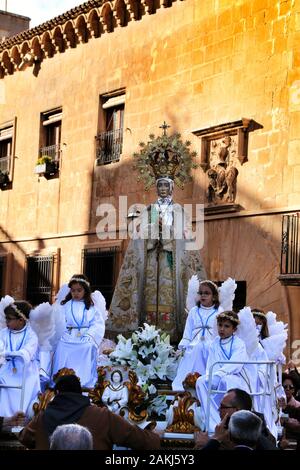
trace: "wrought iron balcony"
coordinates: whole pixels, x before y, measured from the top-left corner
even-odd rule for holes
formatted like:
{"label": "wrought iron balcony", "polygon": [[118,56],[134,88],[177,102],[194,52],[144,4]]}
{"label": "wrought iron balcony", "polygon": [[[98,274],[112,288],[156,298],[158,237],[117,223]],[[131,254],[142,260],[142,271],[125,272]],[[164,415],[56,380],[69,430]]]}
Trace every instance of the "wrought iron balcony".
{"label": "wrought iron balcony", "polygon": [[96,156],[97,164],[100,165],[107,164],[113,162],[118,161],[122,152],[123,136],[123,128],[115,130],[104,132],[97,134],[96,139]]}
{"label": "wrought iron balcony", "polygon": [[300,285],[300,216],[300,212],[282,216],[282,236],[281,259],[281,273],[279,278],[282,283],[288,285]]}
{"label": "wrought iron balcony", "polygon": [[56,145],[52,145],[43,147],[40,148],[40,157],[48,156],[49,157],[55,162],[59,162],[60,158],[61,149],[61,145],[59,144],[54,144]]}

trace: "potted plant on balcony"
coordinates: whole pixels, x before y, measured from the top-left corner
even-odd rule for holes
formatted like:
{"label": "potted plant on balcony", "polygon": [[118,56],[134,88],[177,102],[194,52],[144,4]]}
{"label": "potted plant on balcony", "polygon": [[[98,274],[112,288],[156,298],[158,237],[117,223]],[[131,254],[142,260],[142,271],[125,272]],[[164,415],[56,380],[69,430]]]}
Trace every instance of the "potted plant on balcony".
{"label": "potted plant on balcony", "polygon": [[45,155],[38,158],[35,168],[35,173],[38,174],[54,174],[56,173],[58,168],[57,166],[57,162],[52,159],[49,155]]}
{"label": "potted plant on balcony", "polygon": [[1,188],[6,186],[10,183],[9,176],[9,172],[7,171],[1,171],[0,169],[0,186]]}

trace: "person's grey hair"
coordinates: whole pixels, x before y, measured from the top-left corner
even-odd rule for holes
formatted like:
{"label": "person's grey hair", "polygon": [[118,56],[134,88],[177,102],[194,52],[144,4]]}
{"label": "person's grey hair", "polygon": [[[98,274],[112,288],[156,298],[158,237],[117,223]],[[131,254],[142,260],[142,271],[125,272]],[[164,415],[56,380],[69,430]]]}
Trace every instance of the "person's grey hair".
{"label": "person's grey hair", "polygon": [[231,415],[229,423],[229,427],[230,439],[237,444],[247,445],[251,446],[256,444],[261,433],[262,427],[262,421],[257,415],[250,411],[246,410],[239,410]]}
{"label": "person's grey hair", "polygon": [[93,450],[93,439],[92,435],[88,429],[80,425],[76,424],[64,424],[57,427],[53,433],[50,437],[50,450]]}

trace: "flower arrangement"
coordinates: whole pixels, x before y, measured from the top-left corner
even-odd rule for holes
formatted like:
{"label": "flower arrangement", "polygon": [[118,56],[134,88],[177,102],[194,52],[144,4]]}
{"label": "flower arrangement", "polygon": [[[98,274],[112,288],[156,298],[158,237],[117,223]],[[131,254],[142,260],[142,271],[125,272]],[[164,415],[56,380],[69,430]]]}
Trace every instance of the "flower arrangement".
{"label": "flower arrangement", "polygon": [[48,155],[44,155],[40,157],[39,157],[36,163],[36,165],[41,165],[47,163],[51,163],[53,161],[51,157]]}
{"label": "flower arrangement", "polygon": [[157,395],[157,390],[154,384],[157,381],[170,380],[174,379],[177,369],[178,355],[176,355],[174,348],[170,344],[169,336],[165,333],[161,334],[161,330],[155,328],[155,326],[144,323],[144,327],[141,327],[132,334],[131,338],[127,339],[122,335],[118,335],[118,342],[116,347],[109,357],[112,365],[118,364],[127,366],[137,374],[139,381],[138,383],[146,394],[146,400],[147,410],[149,414],[155,412],[158,416],[165,413],[167,406],[166,401],[166,397]]}

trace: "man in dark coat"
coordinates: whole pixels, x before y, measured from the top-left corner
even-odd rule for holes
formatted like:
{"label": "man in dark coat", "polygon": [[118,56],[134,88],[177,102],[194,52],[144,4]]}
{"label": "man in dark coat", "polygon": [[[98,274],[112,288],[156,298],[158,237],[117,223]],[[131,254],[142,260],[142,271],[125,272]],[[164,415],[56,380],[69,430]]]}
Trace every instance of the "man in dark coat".
{"label": "man in dark coat", "polygon": [[19,439],[23,445],[29,448],[34,448],[38,450],[45,450],[49,449],[49,438],[58,425],[76,423],[86,427],[91,433],[93,437],[93,450],[111,450],[114,444],[136,450],[141,450],[158,449],[160,446],[160,438],[158,434],[147,430],[143,430],[136,426],[131,425],[123,418],[111,412],[106,407],[100,408],[90,404],[89,398],[83,395],[79,380],[76,376],[64,376],[59,379],[55,387],[55,397],[48,405],[44,411],[39,412],[19,434]]}

